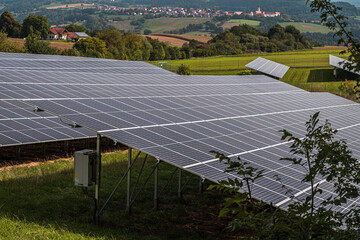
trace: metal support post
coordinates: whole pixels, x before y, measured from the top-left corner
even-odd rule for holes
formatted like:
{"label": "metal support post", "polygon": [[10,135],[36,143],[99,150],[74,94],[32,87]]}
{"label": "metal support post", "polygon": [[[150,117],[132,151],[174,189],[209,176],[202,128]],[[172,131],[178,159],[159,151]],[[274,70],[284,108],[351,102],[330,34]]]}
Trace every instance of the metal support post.
{"label": "metal support post", "polygon": [[42,154],[45,159],[46,155],[45,145],[43,142],[41,145]]}
{"label": "metal support post", "polygon": [[65,147],[64,145],[65,150],[64,148],[66,155],[69,153],[69,142],[67,141],[65,141]]}
{"label": "metal support post", "polygon": [[178,197],[181,198],[182,198],[182,171],[180,167],[178,170],[179,175],[178,182]]}
{"label": "metal support post", "polygon": [[203,187],[205,179],[204,177],[199,177],[199,193],[203,193]]}
{"label": "metal support post", "polygon": [[16,160],[19,161],[20,159],[20,146],[17,145],[16,148]]}
{"label": "metal support post", "polygon": [[86,148],[89,148],[90,146],[90,144],[89,139],[86,139],[85,142]]}
{"label": "metal support post", "polygon": [[94,221],[96,225],[99,225],[99,216],[98,212],[99,200],[100,182],[101,172],[101,135],[99,134],[97,134],[97,145],[96,149],[97,153],[96,170],[95,192],[95,212]]}
{"label": "metal support post", "polygon": [[127,195],[126,208],[126,212],[129,216],[131,213],[131,168],[130,170],[132,163],[131,165],[132,155],[132,149],[130,146],[128,149],[128,165],[127,182]]}
{"label": "metal support post", "polygon": [[158,166],[160,162],[160,159],[158,158],[157,157],[157,161],[155,169],[154,178],[155,178],[154,185],[154,210],[158,210],[158,204],[159,206],[158,199]]}

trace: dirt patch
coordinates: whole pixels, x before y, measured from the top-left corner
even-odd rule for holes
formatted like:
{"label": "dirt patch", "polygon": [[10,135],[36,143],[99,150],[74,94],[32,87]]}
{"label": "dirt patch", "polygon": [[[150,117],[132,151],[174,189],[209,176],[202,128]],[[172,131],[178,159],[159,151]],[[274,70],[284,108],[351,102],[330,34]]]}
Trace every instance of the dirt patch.
{"label": "dirt patch", "polygon": [[93,5],[91,4],[83,4],[79,3],[77,4],[69,4],[58,6],[48,7],[45,9],[54,9],[69,8],[82,7],[86,8],[93,7]]}
{"label": "dirt patch", "polygon": [[226,22],[228,23],[224,23],[222,26],[223,29],[229,29],[235,26],[238,26],[242,24],[240,23],[234,23]]}
{"label": "dirt patch", "polygon": [[204,44],[208,42],[208,41],[212,39],[212,37],[208,36],[204,36],[186,35],[168,34],[155,33],[145,36],[153,39],[157,39],[162,42],[168,43],[168,44],[176,46],[181,46],[185,43],[187,43],[194,39],[195,40],[199,42]]}

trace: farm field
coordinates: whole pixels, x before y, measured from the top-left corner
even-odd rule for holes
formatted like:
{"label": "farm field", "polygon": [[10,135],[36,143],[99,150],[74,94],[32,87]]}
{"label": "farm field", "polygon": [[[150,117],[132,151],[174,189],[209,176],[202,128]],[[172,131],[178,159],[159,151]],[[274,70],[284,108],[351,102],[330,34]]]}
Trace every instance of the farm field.
{"label": "farm field", "polygon": [[[126,202],[126,183],[122,184],[103,213],[100,228],[92,224],[93,200],[82,193],[80,188],[73,185],[73,162],[68,160],[44,163],[31,167],[18,167],[0,171],[1,186],[0,191],[0,239],[157,239],[215,239],[228,236],[223,230],[226,225],[227,218],[218,219],[218,213],[223,197],[220,193],[209,191],[198,194],[198,178],[193,176],[184,188],[184,194],[181,201],[177,196],[177,173],[160,197],[159,211],[152,210],[153,204],[153,177],[133,204],[133,215],[127,216],[124,211]],[[101,206],[127,168],[127,151],[103,154],[103,164],[101,194]],[[164,186],[175,167],[162,163],[159,167],[159,191]],[[144,169],[144,174],[139,183],[142,184],[150,173],[155,163],[154,159],[148,159]],[[144,155],[135,163],[132,178],[134,184],[140,169]],[[189,174],[183,171],[184,183]],[[90,187],[89,192],[94,192]]]}
{"label": "farm field", "polygon": [[144,29],[149,29],[154,33],[162,33],[166,31],[177,30],[185,27],[189,25],[190,24],[196,24],[203,23],[207,21],[209,21],[209,19],[203,18],[157,18],[153,19],[145,20]]}
{"label": "farm field", "polygon": [[80,3],[76,3],[74,4],[52,4],[44,6],[42,7],[48,9],[52,9],[69,8],[90,8],[94,6],[91,4]]}
{"label": "farm field", "polygon": [[149,37],[153,39],[157,39],[162,42],[169,43],[170,45],[179,46],[181,47],[184,43],[187,43],[193,39],[198,41],[202,43],[206,43],[212,38],[209,36],[202,36],[186,35],[166,34],[160,34],[154,33],[156,34],[150,34],[145,37]]}
{"label": "farm field", "polygon": [[[224,74],[228,73],[232,74],[238,71],[246,69],[245,65],[259,57],[263,57],[268,59],[288,66],[297,68],[324,67],[330,67],[329,62],[329,54],[335,55],[341,57],[346,58],[346,55],[341,55],[339,54],[341,50],[327,49],[319,49],[293,52],[272,53],[252,54],[236,56],[222,56],[203,58],[199,58],[179,60],[167,60],[170,70],[172,70],[181,64],[188,65],[195,74],[208,74],[212,72],[216,74]],[[156,66],[158,62],[151,62]]]}
{"label": "farm field", "polygon": [[232,19],[226,22],[231,23],[235,23],[246,24],[252,26],[258,26],[260,23],[260,21],[253,20],[239,19]]}
{"label": "farm field", "polygon": [[[42,40],[48,42],[49,42],[51,47],[54,47],[60,50],[71,49],[73,47],[74,43],[72,42],[68,42],[59,40],[55,41],[51,40]],[[24,47],[25,41],[24,39],[13,38],[9,38],[12,42],[17,44]]]}
{"label": "farm field", "polygon": [[[163,33],[167,31],[178,30],[182,28],[186,27],[190,24],[196,24],[203,23],[207,21],[209,21],[209,19],[203,18],[174,18],[160,17],[162,18],[147,19],[143,25],[142,29],[148,29],[152,31],[154,33]],[[124,19],[126,20],[108,23],[112,26],[121,30],[130,31],[134,31],[136,27],[130,24],[133,20],[128,20]]]}
{"label": "farm field", "polygon": [[306,23],[298,22],[282,22],[278,24],[282,25],[281,26],[285,27],[289,25],[292,25],[302,32],[308,32],[312,33],[314,32],[318,32],[326,34],[330,32],[330,31],[326,26],[322,26],[317,24]]}

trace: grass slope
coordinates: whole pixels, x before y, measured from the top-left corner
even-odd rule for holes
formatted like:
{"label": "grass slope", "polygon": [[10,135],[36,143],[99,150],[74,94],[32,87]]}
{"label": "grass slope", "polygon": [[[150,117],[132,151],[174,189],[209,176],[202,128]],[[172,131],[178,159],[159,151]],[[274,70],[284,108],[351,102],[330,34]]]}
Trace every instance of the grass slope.
{"label": "grass slope", "polygon": [[326,34],[330,32],[330,30],[326,27],[321,25],[308,23],[294,22],[283,22],[278,24],[282,25],[281,26],[285,27],[289,25],[292,25],[302,32],[308,32],[312,33],[314,32],[318,32]]}
{"label": "grass slope", "polygon": [[237,19],[232,19],[226,22],[232,23],[236,23],[245,24],[256,27],[257,26],[260,24],[260,21],[253,20]]}
{"label": "grass slope", "polygon": [[[271,53],[254,54],[235,56],[221,56],[205,58],[199,58],[180,60],[168,60],[170,67],[175,68],[181,64],[188,65],[193,72],[197,74],[236,74],[237,71],[246,69],[245,65],[259,57],[263,57],[270,60],[292,67],[300,68],[307,67],[330,67],[329,62],[329,54],[331,54],[345,58],[347,56],[339,54],[341,50],[327,49],[318,49],[316,50],[310,50],[293,52]],[[157,61],[152,63],[157,65]]]}
{"label": "grass slope", "polygon": [[[178,30],[182,28],[186,27],[190,24],[196,24],[203,23],[207,21],[209,21],[209,19],[205,18],[173,18],[161,17],[163,18],[147,19],[145,22],[142,28],[142,30],[147,29],[151,30],[154,33],[163,33],[166,31]],[[125,21],[112,22],[110,25],[122,30],[129,31],[134,31],[135,27],[130,24],[132,20],[123,20]]]}
{"label": "grass slope", "polygon": [[[225,235],[223,231],[225,220],[216,218],[222,198],[222,194],[207,191],[202,194],[197,193],[199,179],[193,176],[185,187],[182,201],[177,196],[177,173],[166,189],[160,196],[160,211],[153,211],[153,175],[142,192],[138,196],[133,207],[133,215],[129,217],[124,212],[126,201],[126,181],[122,183],[101,217],[101,226],[92,225],[93,200],[82,194],[80,188],[73,185],[73,163],[68,161],[59,161],[54,163],[47,163],[27,168],[15,168],[8,170],[0,171],[0,239],[215,239]],[[121,177],[127,166],[127,152],[118,152],[103,155],[103,164],[101,194],[101,206]],[[159,164],[159,191],[163,187],[175,167],[163,163]],[[145,165],[143,177],[140,179],[139,188],[153,168],[155,161],[151,158]],[[132,173],[132,184],[136,181],[144,155],[135,164]],[[184,172],[183,183],[190,174]],[[94,192],[92,187],[88,192]]]}

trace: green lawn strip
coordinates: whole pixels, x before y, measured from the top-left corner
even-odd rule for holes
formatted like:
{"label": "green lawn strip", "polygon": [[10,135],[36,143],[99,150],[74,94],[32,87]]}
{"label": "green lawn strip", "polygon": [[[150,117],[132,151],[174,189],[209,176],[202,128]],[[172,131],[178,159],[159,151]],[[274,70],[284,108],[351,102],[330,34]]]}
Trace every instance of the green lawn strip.
{"label": "green lawn strip", "polygon": [[[136,200],[133,209],[133,214],[130,218],[124,212],[126,201],[126,182],[122,184],[101,216],[101,226],[97,227],[92,224],[93,200],[82,194],[80,188],[73,185],[73,162],[59,162],[42,164],[38,166],[27,168],[16,168],[0,172],[0,239],[29,239],[29,234],[31,239],[161,239],[197,239],[203,236],[210,239],[215,237],[183,226],[189,224],[189,212],[206,212],[208,207],[223,201],[220,193],[206,192],[202,194],[197,193],[199,179],[193,175],[189,184],[184,189],[184,197],[182,202],[177,197],[177,182],[176,175],[167,188],[160,197],[160,211],[153,211],[153,176]],[[103,165],[101,189],[101,206],[125,171],[127,164],[127,153],[116,153],[103,156]],[[159,189],[162,188],[175,167],[162,163],[159,167]],[[143,183],[155,164],[154,160],[150,159],[144,169],[144,174],[139,183]],[[133,170],[131,182],[135,182],[144,157],[142,154]],[[184,172],[184,180],[190,175]],[[93,193],[93,186],[88,190]],[[217,229],[220,234],[222,229]]]}
{"label": "green lawn strip", "polygon": [[[217,71],[221,72],[228,71],[234,71],[239,70],[246,69],[245,65],[259,57],[263,57],[270,60],[292,67],[302,68],[305,67],[329,67],[329,54],[331,54],[345,58],[348,56],[339,54],[340,51],[334,50],[315,50],[313,51],[300,51],[296,52],[276,53],[253,54],[249,55],[229,56],[222,56],[203,58],[184,59],[178,60],[165,60],[163,61],[168,62],[168,66],[174,68],[174,69],[181,64],[188,65],[193,72],[202,72]],[[150,62],[157,66],[158,62]]]}
{"label": "green lawn strip", "polygon": [[149,19],[145,21],[143,29],[150,29],[152,32],[157,33],[161,33],[166,31],[177,30],[187,27],[190,24],[196,24],[203,23],[207,21],[209,21],[209,19],[203,18],[171,18],[161,17],[163,18],[159,18]]}
{"label": "green lawn strip", "polygon": [[246,24],[252,26],[256,26],[260,25],[260,21],[253,20],[237,19],[231,19],[228,21],[226,22],[233,23],[237,23]]}

